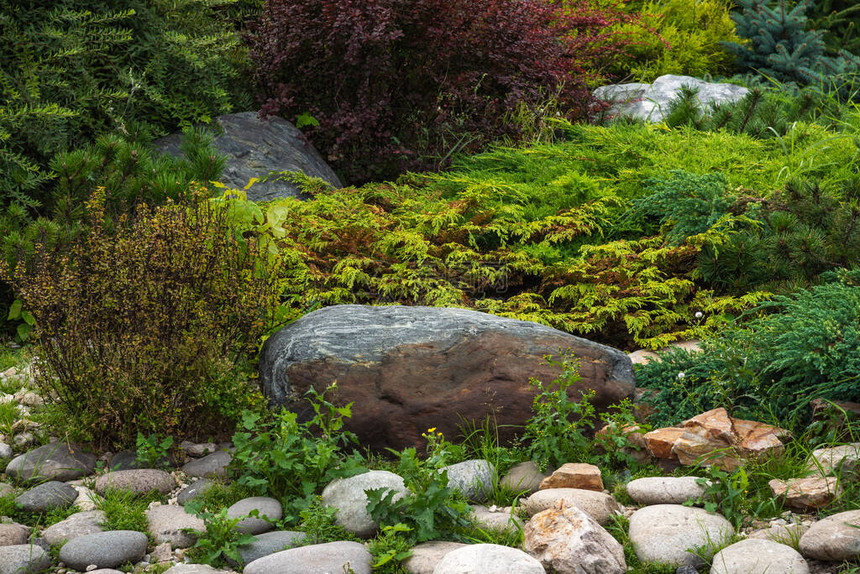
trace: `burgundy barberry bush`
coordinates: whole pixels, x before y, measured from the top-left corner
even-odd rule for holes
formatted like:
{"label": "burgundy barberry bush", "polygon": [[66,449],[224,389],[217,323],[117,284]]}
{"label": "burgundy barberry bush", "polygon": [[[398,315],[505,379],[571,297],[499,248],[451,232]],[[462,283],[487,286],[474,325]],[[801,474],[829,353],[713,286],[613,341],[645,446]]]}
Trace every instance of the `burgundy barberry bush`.
{"label": "burgundy barberry bush", "polygon": [[476,150],[491,140],[519,134],[511,112],[524,105],[533,112],[551,99],[569,120],[585,117],[592,102],[586,84],[600,75],[601,68],[628,43],[610,30],[613,24],[632,18],[614,8],[599,8],[593,0],[268,0],[262,18],[249,37],[263,115],[280,115],[293,122],[308,114],[319,122],[306,126],[305,133],[350,184],[394,176],[406,169],[431,169],[443,165],[453,150]]}

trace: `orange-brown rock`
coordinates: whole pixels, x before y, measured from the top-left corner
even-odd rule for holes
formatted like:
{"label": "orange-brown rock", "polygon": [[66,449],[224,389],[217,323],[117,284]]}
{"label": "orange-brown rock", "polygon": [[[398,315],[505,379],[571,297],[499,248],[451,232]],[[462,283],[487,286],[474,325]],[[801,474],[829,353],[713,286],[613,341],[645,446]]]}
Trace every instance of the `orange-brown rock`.
{"label": "orange-brown rock", "polygon": [[666,427],[664,428],[656,429],[645,434],[644,439],[649,452],[658,459],[678,459],[673,453],[673,449],[676,441],[684,434],[685,429],[678,427]]}
{"label": "orange-brown rock", "polygon": [[597,491],[603,491],[603,486],[600,469],[596,466],[584,463],[566,463],[541,482],[539,489],[562,488],[573,488]]}
{"label": "orange-brown rock", "polygon": [[774,496],[784,498],[786,505],[796,510],[804,511],[818,509],[832,502],[842,494],[842,489],[836,477],[812,477],[810,478],[791,479],[787,481],[772,479],[768,484]]}

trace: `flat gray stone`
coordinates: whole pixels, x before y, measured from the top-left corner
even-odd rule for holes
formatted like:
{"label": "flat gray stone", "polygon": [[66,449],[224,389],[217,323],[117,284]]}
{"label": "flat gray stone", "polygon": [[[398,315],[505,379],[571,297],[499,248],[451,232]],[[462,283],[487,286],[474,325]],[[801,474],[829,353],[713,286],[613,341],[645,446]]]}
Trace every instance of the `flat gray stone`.
{"label": "flat gray stone", "polygon": [[45,512],[53,508],[67,508],[71,506],[78,496],[78,492],[71,486],[63,482],[55,481],[48,481],[30,489],[21,494],[15,499],[17,504],[26,512],[37,513]]}
{"label": "flat gray stone", "polygon": [[482,502],[488,499],[492,493],[495,470],[492,464],[488,460],[476,459],[462,462],[444,467],[443,468],[447,473],[449,488],[463,495],[466,500],[476,502]]}
{"label": "flat gray stone", "polygon": [[747,88],[731,84],[706,82],[689,76],[663,75],[657,78],[651,85],[638,83],[622,84],[603,86],[594,90],[594,97],[612,103],[611,113],[623,116],[627,116],[646,121],[657,122],[663,121],[668,114],[670,103],[680,95],[682,86],[698,89],[697,101],[703,110],[720,103],[738,101],[750,92]]}
{"label": "flat gray stone", "polygon": [[53,443],[36,448],[16,457],[10,461],[6,467],[6,472],[9,477],[22,481],[37,480],[46,480],[69,481],[84,477],[92,473],[95,469],[96,457],[90,453],[85,453],[76,445],[69,446],[65,443]]}
{"label": "flat gray stone", "polygon": [[43,531],[42,536],[50,546],[58,546],[68,541],[81,536],[98,533],[103,531],[102,524],[106,523],[106,516],[104,511],[98,510],[75,513],[62,521],[54,524]]}
{"label": "flat gray stone", "polygon": [[[271,171],[295,171],[302,172],[309,176],[321,178],[337,189],[343,186],[334,171],[327,165],[319,153],[301,132],[289,122],[279,117],[274,116],[262,121],[254,111],[217,116],[216,123],[223,133],[215,137],[213,143],[220,154],[228,156],[221,182],[234,189],[244,189],[251,178],[264,178]],[[246,192],[251,201],[267,201],[281,197],[303,197],[297,185],[284,181],[270,181],[255,184]],[[183,156],[180,148],[182,133],[176,133],[156,141],[155,145],[159,150],[175,156]]]}
{"label": "flat gray stone", "polygon": [[170,493],[176,487],[176,481],[172,475],[162,470],[152,469],[128,469],[130,470],[113,471],[100,476],[96,479],[94,487],[97,494],[104,495],[109,490],[113,490],[129,492],[136,494],[143,494],[154,491],[164,494]]}
{"label": "flat gray stone", "polygon": [[813,524],[803,535],[800,539],[799,547],[801,553],[804,557],[819,560],[837,562],[857,560],[860,556],[860,510],[853,510],[835,514],[825,518]]}
{"label": "flat gray stone", "polygon": [[335,518],[338,524],[359,537],[368,538],[374,535],[379,527],[373,520],[367,510],[367,500],[366,490],[377,489],[381,488],[394,490],[397,494],[395,499],[403,498],[410,491],[405,487],[402,477],[388,471],[375,470],[348,478],[334,480],[325,487],[321,496],[323,505],[336,508]]}
{"label": "flat gray stone", "polygon": [[564,500],[565,504],[577,507],[603,526],[611,522],[614,515],[621,513],[622,508],[613,497],[605,493],[583,489],[563,488],[554,488],[537,491],[521,502],[523,509],[531,516],[545,510],[555,507],[560,500]]}
{"label": "flat gray stone", "polygon": [[513,511],[513,507],[488,507],[480,505],[472,505],[473,512],[471,516],[473,521],[481,528],[486,530],[493,531],[518,530],[523,528],[523,522]]}
{"label": "flat gray stone", "polygon": [[30,532],[30,528],[26,526],[12,522],[13,523],[0,523],[0,547],[22,545],[27,543]]}
{"label": "flat gray stone", "polygon": [[208,488],[214,484],[211,480],[205,478],[201,478],[184,487],[177,495],[177,501],[180,505],[184,505],[206,490]]}
{"label": "flat gray stone", "polygon": [[521,550],[505,546],[490,544],[472,544],[449,552],[439,561],[434,570],[434,574],[545,574],[545,570],[539,561]]}
{"label": "flat gray stone", "polygon": [[220,450],[213,453],[187,463],[180,468],[189,476],[207,478],[219,478],[223,479],[227,477],[227,468],[233,458],[228,451]]}
{"label": "flat gray stone", "polygon": [[446,554],[452,551],[467,546],[463,543],[444,541],[429,541],[418,545],[412,548],[412,555],[402,562],[404,567],[410,574],[432,574],[436,566]]}
{"label": "flat gray stone", "polygon": [[[242,518],[235,526],[238,531],[254,535],[266,532],[273,528],[273,522],[279,521],[283,516],[283,508],[279,501],[270,497],[251,497],[240,500],[228,508],[227,514],[230,519]],[[258,513],[258,517],[249,516],[255,509]]]}
{"label": "flat gray stone", "polygon": [[809,574],[810,570],[802,555],[789,546],[768,540],[746,539],[726,547],[713,556],[711,574]]}
{"label": "flat gray stone", "polygon": [[51,567],[51,558],[47,551],[39,546],[30,544],[24,544],[22,545],[16,545],[0,547],[0,574],[37,574],[46,570]]}
{"label": "flat gray stone", "polygon": [[306,536],[305,532],[289,531],[273,531],[255,535],[256,540],[249,544],[236,548],[244,564],[248,564],[256,560],[265,556],[301,545]]}
{"label": "flat gray stone", "polygon": [[532,461],[527,461],[518,464],[511,468],[505,476],[500,480],[500,486],[514,492],[524,492],[528,494],[536,492],[539,488],[541,483],[548,475],[541,473],[538,465]]}
{"label": "flat gray stone", "polygon": [[721,515],[709,513],[701,508],[665,504],[644,507],[634,512],[629,521],[629,536],[638,557],[644,563],[664,563],[678,567],[687,565],[697,567],[703,563],[701,557],[688,551],[694,547],[702,549],[706,557],[710,557],[729,540],[734,533],[732,525]]}
{"label": "flat gray stone", "polygon": [[149,532],[156,544],[169,542],[172,548],[188,548],[194,545],[198,539],[195,535],[185,531],[185,529],[200,531],[205,531],[205,522],[200,518],[187,512],[184,507],[173,505],[158,505],[150,508],[146,511]]}
{"label": "flat gray stone", "polygon": [[275,553],[258,559],[245,566],[242,574],[338,574],[351,570],[353,574],[371,574],[372,570],[373,557],[363,544],[355,542],[347,542],[341,541],[300,547]]}
{"label": "flat gray stone", "polygon": [[84,572],[88,566],[94,565],[98,568],[114,568],[126,563],[135,563],[140,561],[146,553],[147,545],[147,536],[140,532],[124,530],[119,530],[85,535],[71,540],[60,549],[59,559],[69,567]]}
{"label": "flat gray stone", "polygon": [[647,477],[633,480],[626,484],[627,493],[635,502],[641,505],[668,504],[682,504],[687,501],[695,501],[701,498],[704,494],[706,486],[698,484],[698,478],[690,476],[686,477],[679,477],[661,476],[659,477]]}

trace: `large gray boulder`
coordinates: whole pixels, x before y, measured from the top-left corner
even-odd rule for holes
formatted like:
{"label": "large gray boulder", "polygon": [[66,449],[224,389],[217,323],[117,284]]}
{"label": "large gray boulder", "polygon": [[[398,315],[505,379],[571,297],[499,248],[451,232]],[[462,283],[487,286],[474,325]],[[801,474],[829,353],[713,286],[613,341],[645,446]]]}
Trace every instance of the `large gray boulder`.
{"label": "large gray boulder", "polygon": [[698,101],[703,111],[713,105],[728,102],[737,102],[750,92],[747,88],[731,84],[706,82],[689,76],[663,75],[659,77],[652,84],[634,83],[606,85],[594,90],[594,97],[612,104],[610,112],[615,115],[631,117],[645,121],[658,122],[663,121],[668,114],[670,103],[680,95],[683,86],[696,89]]}
{"label": "large gray boulder", "polygon": [[336,403],[353,402],[352,417],[344,426],[357,434],[363,446],[378,450],[388,447],[399,450],[412,446],[424,448],[423,434],[433,427],[453,439],[464,422],[479,424],[491,416],[499,429],[501,441],[508,441],[530,417],[535,389],[528,383],[532,376],[548,384],[558,376],[560,367],[546,364],[545,355],[559,357],[561,352],[571,351],[580,361],[582,380],[569,389],[570,397],[579,397],[578,391],[596,390],[593,402],[599,410],[633,395],[633,365],[625,353],[536,323],[515,320],[458,308],[341,305],[325,308],[301,317],[269,338],[261,351],[260,376],[263,391],[274,407],[286,406],[304,416],[311,412],[304,396],[311,386],[319,392],[337,380]]}
{"label": "large gray boulder", "polygon": [[[325,162],[320,154],[301,132],[288,121],[274,116],[262,121],[256,112],[243,112],[220,116],[215,119],[216,129],[221,133],[214,138],[214,146],[220,154],[227,156],[227,162],[220,181],[231,188],[244,189],[252,178],[264,178],[272,171],[297,171],[313,177],[321,178],[337,189],[343,186],[335,173]],[[248,198],[254,201],[267,201],[282,197],[302,197],[299,188],[294,184],[287,181],[256,182],[247,192]],[[183,135],[180,131],[158,140],[154,143],[158,150],[178,157],[183,155],[180,149]]]}

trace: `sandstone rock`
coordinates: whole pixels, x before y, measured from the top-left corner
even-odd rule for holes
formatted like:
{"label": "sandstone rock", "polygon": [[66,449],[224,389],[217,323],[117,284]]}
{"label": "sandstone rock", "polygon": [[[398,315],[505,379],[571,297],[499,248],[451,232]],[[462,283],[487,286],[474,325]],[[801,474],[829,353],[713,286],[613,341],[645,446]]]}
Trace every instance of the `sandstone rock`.
{"label": "sandstone rock", "polygon": [[561,488],[575,488],[603,492],[603,486],[600,469],[594,465],[583,463],[566,463],[541,482],[540,489]]}
{"label": "sandstone rock", "polygon": [[538,465],[532,461],[526,461],[518,464],[511,468],[505,476],[500,480],[500,486],[514,492],[524,492],[530,494],[538,490],[542,481],[547,476],[540,472]]}
{"label": "sandstone rock", "polygon": [[170,542],[164,542],[155,546],[150,554],[150,563],[155,564],[173,561],[174,557],[173,551]]}
{"label": "sandstone rock", "polygon": [[728,541],[734,533],[732,525],[720,515],[709,513],[703,509],[678,505],[654,505],[642,508],[633,513],[629,520],[629,536],[637,556],[644,563],[666,563],[677,567],[684,565],[697,566],[702,564],[702,558],[688,551],[695,547],[701,548],[708,558]]}
{"label": "sandstone rock", "polygon": [[767,540],[746,539],[726,547],[713,556],[711,574],[776,574],[809,574],[810,570],[806,562],[800,554],[790,546]]}
{"label": "sandstone rock", "polygon": [[95,489],[100,495],[104,495],[110,489],[130,492],[136,494],[142,494],[155,491],[165,494],[169,493],[176,487],[176,482],[172,475],[162,470],[150,469],[133,469],[110,472],[98,477],[95,482]]}
{"label": "sandstone rock", "polygon": [[16,457],[10,461],[6,468],[6,475],[21,481],[38,480],[50,480],[65,481],[74,480],[86,476],[94,471],[96,459],[94,455],[82,452],[80,447],[63,443],[53,443],[36,448]]}
{"label": "sandstone rock", "polygon": [[860,442],[833,447],[817,449],[812,452],[807,464],[807,469],[820,475],[827,476],[838,474],[842,480],[856,481],[860,472]]}
{"label": "sandstone rock", "polygon": [[697,101],[703,110],[714,104],[739,101],[750,91],[746,88],[731,84],[711,83],[687,76],[666,75],[658,77],[652,84],[634,83],[603,86],[594,90],[595,97],[613,104],[609,111],[612,115],[627,116],[646,121],[657,122],[663,121],[669,112],[671,102],[680,95],[682,86],[686,86],[697,90]]}
{"label": "sandstone rock", "polygon": [[395,499],[403,498],[410,491],[405,487],[402,477],[387,471],[374,470],[366,473],[343,479],[337,479],[328,484],[322,492],[322,504],[338,509],[335,515],[337,523],[358,536],[366,538],[372,536],[378,528],[366,508],[368,499],[364,491],[374,489],[388,489],[393,490],[397,493]]}
{"label": "sandstone rock", "polygon": [[523,545],[524,550],[539,560],[547,570],[561,574],[624,574],[627,570],[623,547],[605,530],[589,516],[574,506],[567,506],[562,499],[557,506],[534,515],[526,524],[523,531],[524,536]]}
{"label": "sandstone rock", "polygon": [[676,441],[686,432],[685,429],[678,427],[666,427],[653,430],[645,434],[644,437],[649,452],[655,457],[659,459],[673,459],[677,460],[677,456],[674,454],[673,449]]}
{"label": "sandstone rock", "polygon": [[472,544],[449,552],[438,562],[434,570],[434,574],[510,574],[514,572],[518,574],[545,574],[545,570],[539,561],[522,551],[510,547],[492,544]]}
{"label": "sandstone rock", "polygon": [[64,520],[54,524],[43,531],[41,535],[50,546],[58,546],[68,541],[81,536],[98,533],[103,531],[102,525],[106,520],[105,512],[98,510],[75,513]]}
{"label": "sandstone rock", "polygon": [[56,481],[48,481],[37,486],[19,495],[15,500],[24,512],[41,513],[54,508],[67,508],[73,504],[78,494],[76,490],[71,486],[62,482]]}
{"label": "sandstone rock", "polygon": [[652,361],[660,361],[659,355],[654,351],[643,349],[638,349],[638,350],[628,353],[628,356],[634,365],[642,364],[646,364]]}
{"label": "sandstone rock", "polygon": [[688,501],[698,501],[705,493],[706,485],[698,483],[700,479],[692,476],[682,477],[660,477],[647,477],[633,480],[626,484],[627,494],[637,503],[643,505],[668,504],[682,504]]}
{"label": "sandstone rock", "polygon": [[309,417],[304,394],[312,386],[319,390],[337,380],[337,403],[353,402],[352,415],[344,427],[358,435],[362,445],[378,451],[388,447],[399,450],[412,446],[423,449],[426,443],[421,433],[434,426],[447,436],[455,436],[462,420],[479,424],[491,413],[498,426],[502,443],[512,439],[517,428],[528,420],[535,391],[528,381],[532,376],[549,382],[559,374],[559,368],[545,364],[544,355],[558,356],[560,348],[569,349],[581,362],[582,381],[570,388],[571,394],[593,388],[597,393],[592,403],[601,410],[633,394],[633,368],[625,353],[538,324],[509,319],[464,309],[409,306],[379,306],[339,305],[322,309],[306,315],[274,334],[264,345],[259,362],[261,386],[274,407],[285,405]]}
{"label": "sandstone rock", "polygon": [[[251,178],[264,178],[272,171],[297,171],[313,177],[319,177],[337,188],[343,187],[338,177],[304,135],[288,121],[276,116],[261,121],[255,111],[218,116],[216,122],[222,133],[214,138],[213,144],[220,154],[228,156],[221,182],[233,188],[243,190]],[[290,182],[274,180],[253,185],[246,194],[253,201],[267,201],[281,197],[300,197],[300,189]],[[154,142],[157,149],[175,156],[183,156],[180,148],[182,133],[176,133]]]}
{"label": "sandstone rock", "polygon": [[246,565],[242,574],[338,574],[352,570],[352,574],[371,574],[373,558],[369,551],[362,544],[354,542],[332,542],[328,543],[312,545],[281,551],[258,559]]}
{"label": "sandstone rock", "polygon": [[557,488],[538,491],[522,501],[522,505],[526,512],[531,516],[545,510],[555,507],[560,500],[564,500],[568,506],[575,506],[584,512],[601,525],[605,525],[611,522],[613,515],[620,513],[622,509],[615,499],[606,493],[580,489],[564,488]]}
{"label": "sandstone rock", "polygon": [[482,529],[490,531],[499,531],[519,529],[523,527],[523,523],[521,519],[513,513],[513,507],[489,507],[478,505],[472,505],[473,512],[472,517],[473,521]]}
{"label": "sandstone rock", "polygon": [[433,574],[434,570],[437,565],[446,554],[452,551],[466,546],[466,544],[454,542],[442,541],[431,541],[419,544],[412,548],[412,555],[403,562],[404,568],[411,574]]}
{"label": "sandstone rock", "polygon": [[114,568],[127,562],[139,562],[145,554],[147,546],[147,538],[145,534],[136,531],[119,530],[86,535],[72,539],[61,548],[59,554],[59,559],[69,567],[84,572],[90,565],[94,565],[98,568]]}
{"label": "sandstone rock", "polygon": [[205,524],[203,520],[194,515],[187,512],[184,507],[171,505],[156,505],[146,511],[149,532],[156,544],[169,542],[173,548],[187,548],[193,546],[198,538],[193,534],[184,531],[190,529],[198,531],[205,531]]}
{"label": "sandstone rock", "polygon": [[[235,526],[238,531],[254,535],[266,532],[273,528],[273,523],[283,518],[283,508],[279,501],[270,497],[249,497],[241,500],[229,507],[227,513],[229,519],[242,518]],[[258,517],[251,516],[252,511],[257,511]]]}
{"label": "sandstone rock", "polygon": [[791,479],[787,481],[773,479],[768,483],[772,493],[776,497],[784,498],[785,505],[793,509],[803,511],[807,511],[821,508],[831,503],[843,493],[836,477],[814,477],[810,478]]}
{"label": "sandstone rock", "polygon": [[191,461],[182,466],[182,470],[190,476],[208,478],[218,478],[223,479],[227,477],[227,468],[233,458],[228,451],[220,450],[213,453]]}
{"label": "sandstone rock", "polygon": [[2,523],[0,526],[0,547],[21,545],[26,544],[29,537],[30,529],[23,525],[15,523]]}
{"label": "sandstone rock", "polygon": [[37,574],[46,570],[51,567],[51,558],[47,551],[39,546],[27,544],[0,547],[0,574]]}
{"label": "sandstone rock", "polygon": [[274,531],[255,535],[256,540],[246,545],[236,548],[244,564],[248,564],[260,558],[294,547],[300,546],[303,542],[306,535],[304,532],[290,531]]}
{"label": "sandstone rock", "polygon": [[836,562],[857,560],[860,556],[860,510],[853,510],[835,514],[825,518],[813,524],[800,540],[800,552],[804,557],[820,560]]}
{"label": "sandstone rock", "polygon": [[467,501],[481,502],[487,499],[492,493],[495,470],[492,464],[485,460],[468,460],[456,464],[447,466],[443,468],[447,473],[449,487],[453,490],[462,494]]}

